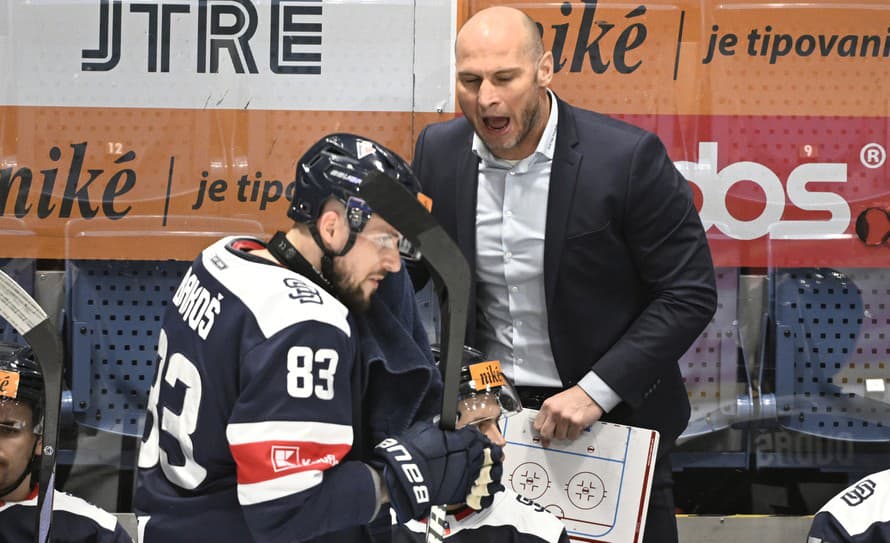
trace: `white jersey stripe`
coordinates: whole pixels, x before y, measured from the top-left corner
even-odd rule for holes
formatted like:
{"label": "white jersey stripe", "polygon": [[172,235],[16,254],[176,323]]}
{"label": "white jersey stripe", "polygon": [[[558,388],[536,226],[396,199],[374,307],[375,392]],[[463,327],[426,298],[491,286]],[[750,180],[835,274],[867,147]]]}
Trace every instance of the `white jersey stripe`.
{"label": "white jersey stripe", "polygon": [[238,497],[240,504],[244,506],[269,501],[301,492],[320,484],[323,478],[322,471],[318,470],[300,472],[257,483],[243,484],[238,484]]}
{"label": "white jersey stripe", "polygon": [[[117,524],[117,520],[115,516],[100,508],[89,503],[81,498],[56,490],[54,492],[53,511],[64,511],[93,520],[96,524],[113,533]],[[29,506],[36,506],[37,502],[37,496],[30,499],[17,502],[6,502],[0,507],[0,511],[10,507],[18,505]]]}
{"label": "white jersey stripe", "polygon": [[238,445],[271,441],[296,442],[312,442],[325,444],[348,445],[353,444],[353,429],[350,425],[305,421],[267,421],[252,423],[229,423],[226,430],[227,439],[230,445]]}
{"label": "white jersey stripe", "polygon": [[117,523],[116,517],[110,513],[89,503],[82,499],[62,492],[56,492],[53,510],[59,510],[66,511],[92,519],[103,528],[113,532]]}
{"label": "white jersey stripe", "polygon": [[349,337],[352,333],[347,319],[348,309],[336,298],[307,278],[300,281],[296,280],[299,276],[289,269],[274,265],[258,266],[253,262],[237,256],[225,248],[227,244],[238,237],[227,237],[218,241],[203,251],[202,262],[208,273],[238,297],[256,320],[265,338],[271,337],[283,329],[301,322],[314,321],[328,324],[339,329]]}

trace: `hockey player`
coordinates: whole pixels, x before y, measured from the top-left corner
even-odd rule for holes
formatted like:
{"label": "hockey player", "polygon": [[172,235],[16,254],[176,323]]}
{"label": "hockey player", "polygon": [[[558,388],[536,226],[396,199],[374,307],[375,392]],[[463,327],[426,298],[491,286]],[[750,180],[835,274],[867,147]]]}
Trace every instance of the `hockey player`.
{"label": "hockey player", "polygon": [[[43,377],[30,348],[12,343],[0,343],[0,542],[29,542],[35,539],[34,532],[39,478],[37,474],[42,448]],[[53,497],[53,511],[51,541],[55,543],[124,543],[132,541],[113,515],[78,498],[55,490]]]}
{"label": "hockey player", "polygon": [[474,428],[445,433],[429,422],[416,423],[400,436],[390,437],[374,447],[362,429],[362,418],[376,398],[363,396],[364,380],[353,313],[365,310],[383,278],[400,270],[401,235],[361,199],[362,182],[374,171],[382,172],[417,194],[419,184],[404,160],[372,140],[349,134],[333,134],[314,144],[297,163],[296,189],[287,215],[295,221],[289,232],[277,232],[267,244],[252,238],[227,237],[211,245],[194,261],[173,297],[158,338],[159,366],[149,398],[135,500],[141,538],[146,543],[249,541],[268,543],[314,540],[344,543],[366,539],[362,526],[372,520],[388,501],[400,519],[423,518],[432,504],[462,501],[469,494],[484,496],[479,505],[486,505],[497,488],[501,451]]}
{"label": "hockey player", "polygon": [[[491,506],[481,511],[467,503],[447,507],[445,539],[452,543],[568,543],[568,536],[562,522],[538,504],[508,489],[496,494]],[[486,361],[481,353],[469,347],[464,347],[463,361],[457,408],[458,418],[457,427],[477,426],[495,445],[504,446],[506,442],[499,428],[498,419],[520,412],[522,408],[515,388],[501,371],[499,361]],[[426,522],[412,521],[405,524],[393,526],[393,543],[421,543],[425,542]],[[438,360],[438,349],[435,345],[432,350]]]}
{"label": "hockey player", "polygon": [[807,543],[890,543],[890,469],[868,475],[843,491],[828,502],[814,517]]}

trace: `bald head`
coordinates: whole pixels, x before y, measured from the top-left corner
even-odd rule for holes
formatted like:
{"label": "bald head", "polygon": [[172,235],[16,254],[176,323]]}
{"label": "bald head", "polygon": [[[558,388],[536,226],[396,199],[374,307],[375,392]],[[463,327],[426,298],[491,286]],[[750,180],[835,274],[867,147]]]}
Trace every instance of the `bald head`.
{"label": "bald head", "polygon": [[477,47],[480,43],[484,43],[508,46],[512,44],[517,47],[533,61],[537,61],[544,53],[544,48],[542,39],[536,23],[526,14],[520,10],[504,6],[495,6],[480,11],[471,17],[462,27],[458,33],[455,45],[455,53],[457,58],[466,53],[467,49]]}
{"label": "bald head", "polygon": [[551,52],[545,50],[535,22],[520,10],[502,6],[481,10],[467,21],[459,32],[455,46],[455,62],[458,100],[461,110],[490,151],[496,156],[506,159],[522,159],[533,152],[543,133],[550,111],[550,98],[547,89],[553,77],[553,57]]}

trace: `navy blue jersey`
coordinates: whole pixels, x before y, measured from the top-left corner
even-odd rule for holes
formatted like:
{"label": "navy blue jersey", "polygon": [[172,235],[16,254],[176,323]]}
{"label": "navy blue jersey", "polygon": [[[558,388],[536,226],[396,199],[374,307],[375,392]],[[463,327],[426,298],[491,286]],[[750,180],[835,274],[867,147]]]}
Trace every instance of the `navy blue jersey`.
{"label": "navy blue jersey", "polygon": [[[565,528],[559,519],[537,504],[508,489],[497,494],[491,506],[481,511],[477,511],[467,508],[446,514],[446,532],[445,539],[450,543],[570,543]],[[393,525],[392,543],[425,543],[426,522],[412,521],[402,525]]]}
{"label": "navy blue jersey", "polygon": [[375,475],[367,464],[345,458],[354,446],[353,409],[357,347],[356,329],[345,306],[311,279],[237,249],[237,244],[259,245],[259,241],[226,237],[204,250],[193,263],[173,297],[158,338],[159,365],[149,397],[146,425],[140,452],[135,508],[145,543],[186,541],[293,542],[371,521],[379,507]]}
{"label": "navy blue jersey", "polygon": [[[117,521],[115,516],[81,499],[59,491],[54,491],[53,513],[50,542],[55,543],[132,543],[132,539]],[[21,542],[26,543],[34,540],[35,517],[37,513],[37,495],[36,490],[29,499],[18,502],[4,502],[0,499],[0,542],[5,543]]]}
{"label": "navy blue jersey", "polygon": [[808,543],[890,543],[890,469],[869,475],[849,487],[833,498],[815,515],[808,538]]}

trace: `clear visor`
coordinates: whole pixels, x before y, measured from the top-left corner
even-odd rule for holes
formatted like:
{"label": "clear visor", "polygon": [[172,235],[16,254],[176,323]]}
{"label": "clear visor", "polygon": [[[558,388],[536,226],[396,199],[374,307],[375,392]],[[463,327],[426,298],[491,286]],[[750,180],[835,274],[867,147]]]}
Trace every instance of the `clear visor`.
{"label": "clear visor", "polygon": [[7,437],[15,437],[27,432],[29,433],[40,434],[38,427],[31,427],[30,423],[19,421],[8,421],[4,422],[0,422],[0,438]]}
{"label": "clear visor", "polygon": [[[25,407],[30,413],[32,408],[29,403],[19,400],[0,396],[0,407],[2,407],[0,414],[0,437],[14,437],[26,432],[40,435],[42,432],[42,419],[35,424],[21,419],[22,416],[27,417],[27,415],[20,413]],[[9,409],[15,409],[18,405],[18,412]]]}
{"label": "clear visor", "polygon": [[399,252],[403,259],[414,261],[419,261],[421,258],[421,251],[413,245],[408,239],[403,236],[401,236],[399,240]]}
{"label": "clear visor", "polygon": [[471,365],[470,379],[462,381],[458,395],[458,425],[473,424],[487,420],[510,416],[520,412],[522,407],[517,391],[509,381],[500,372],[500,365],[495,361],[487,361]]}
{"label": "clear visor", "polygon": [[350,197],[346,203],[346,214],[348,225],[352,231],[374,243],[380,249],[386,250],[397,249],[403,259],[414,261],[420,261],[421,253],[408,239],[401,235],[393,236],[388,234],[366,235],[361,233],[372,215],[372,210],[363,199],[356,197]]}

